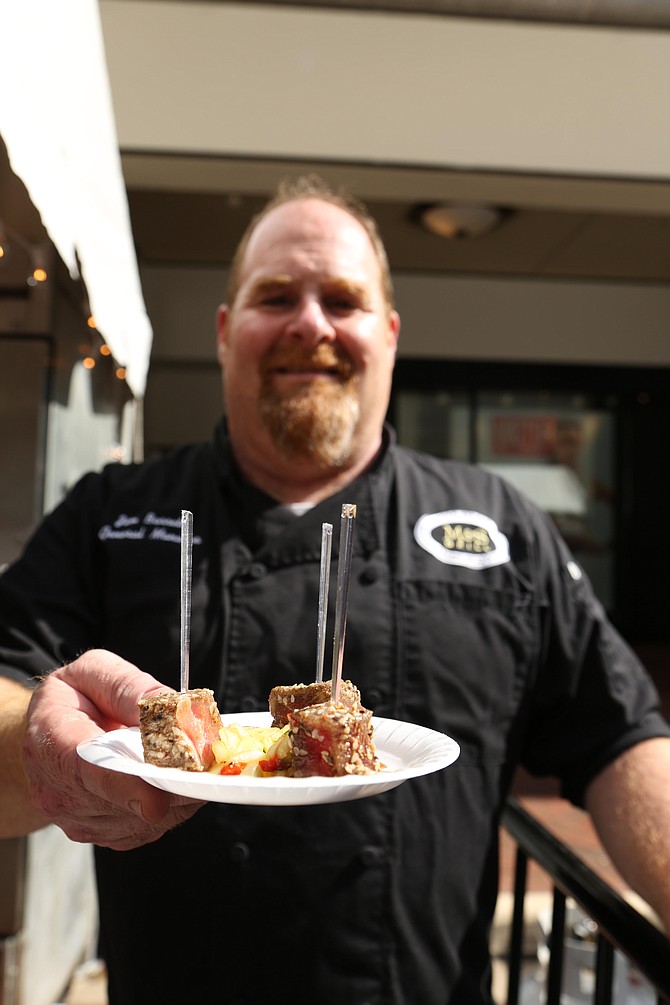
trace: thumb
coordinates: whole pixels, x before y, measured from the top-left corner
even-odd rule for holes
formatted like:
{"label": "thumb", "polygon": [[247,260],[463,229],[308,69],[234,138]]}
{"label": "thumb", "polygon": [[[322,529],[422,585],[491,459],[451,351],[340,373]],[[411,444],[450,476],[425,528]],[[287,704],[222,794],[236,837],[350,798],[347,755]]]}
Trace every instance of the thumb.
{"label": "thumb", "polygon": [[89,701],[109,720],[125,725],[139,725],[138,700],[151,694],[168,693],[175,690],[162,684],[152,676],[115,654],[105,650],[90,650],[72,662],[54,672],[54,676],[58,677]]}

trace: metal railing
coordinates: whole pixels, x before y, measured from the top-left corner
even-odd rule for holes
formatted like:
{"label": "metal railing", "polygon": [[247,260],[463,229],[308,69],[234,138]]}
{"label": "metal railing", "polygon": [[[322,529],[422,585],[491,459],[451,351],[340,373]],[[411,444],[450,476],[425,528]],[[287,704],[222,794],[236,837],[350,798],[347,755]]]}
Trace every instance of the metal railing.
{"label": "metal railing", "polygon": [[545,1005],[560,1005],[563,979],[566,908],[566,899],[571,897],[597,926],[595,974],[593,1005],[612,1005],[615,948],[625,956],[654,990],[659,1005],[670,1002],[670,942],[663,933],[631,906],[514,799],[510,797],[503,813],[502,825],[517,844],[513,907],[508,964],[508,1005],[519,1005],[523,948],[524,906],[528,860],[533,860],[548,874],[554,886],[551,931],[548,939],[549,959],[546,981]]}

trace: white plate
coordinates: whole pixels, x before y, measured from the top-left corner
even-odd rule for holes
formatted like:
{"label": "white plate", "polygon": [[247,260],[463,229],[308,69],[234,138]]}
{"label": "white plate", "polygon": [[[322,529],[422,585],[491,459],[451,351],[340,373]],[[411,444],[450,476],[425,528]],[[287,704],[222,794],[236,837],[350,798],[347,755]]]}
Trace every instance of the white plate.
{"label": "white plate", "polygon": [[[200,800],[251,805],[303,805],[351,800],[375,795],[393,788],[407,780],[439,770],[453,763],[459,756],[460,746],[448,735],[414,724],[388,719],[373,717],[374,737],[378,757],[385,766],[380,772],[363,776],[291,778],[283,777],[256,778],[251,776],[222,776],[204,772],[200,773],[151,765],[144,762],[139,728],[134,727],[119,729],[103,734],[78,746],[78,755],[92,764],[123,773],[136,775],[159,788],[180,795]],[[222,722],[250,726],[270,726],[270,713],[240,713],[223,715]]]}

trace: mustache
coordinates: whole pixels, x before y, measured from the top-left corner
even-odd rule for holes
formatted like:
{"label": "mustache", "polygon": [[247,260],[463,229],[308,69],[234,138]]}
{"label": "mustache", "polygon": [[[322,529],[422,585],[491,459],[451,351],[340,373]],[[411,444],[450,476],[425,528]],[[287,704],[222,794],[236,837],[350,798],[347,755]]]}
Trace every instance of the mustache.
{"label": "mustache", "polygon": [[335,373],[343,379],[349,379],[355,374],[355,366],[350,356],[339,346],[327,344],[320,344],[311,349],[306,349],[300,345],[279,347],[270,351],[261,364],[261,376],[266,376],[275,371],[284,369],[298,371],[324,370],[331,373]]}

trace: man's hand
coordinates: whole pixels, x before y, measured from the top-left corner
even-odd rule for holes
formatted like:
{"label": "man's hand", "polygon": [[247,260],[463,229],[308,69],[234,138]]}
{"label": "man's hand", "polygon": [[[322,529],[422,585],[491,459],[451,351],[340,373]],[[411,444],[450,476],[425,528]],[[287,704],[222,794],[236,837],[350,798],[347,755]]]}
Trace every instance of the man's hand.
{"label": "man's hand", "polygon": [[137,703],[140,697],[169,690],[152,677],[120,658],[105,650],[92,650],[64,667],[54,671],[37,686],[29,704],[23,744],[23,757],[32,805],[74,841],[92,843],[117,850],[128,850],[155,840],[168,830],[192,816],[203,803],[166,793],[133,776],[116,773],[87,763],[75,751],[79,743],[111,729],[139,724]]}

